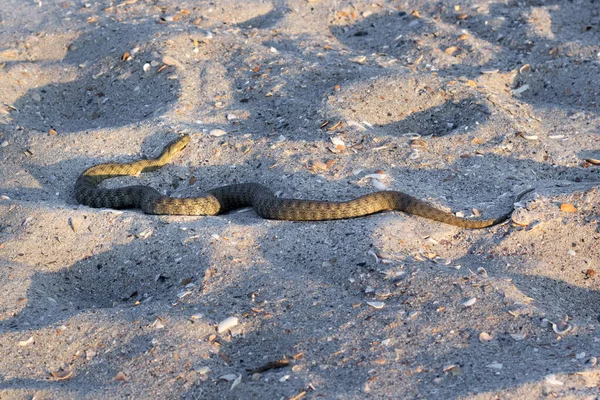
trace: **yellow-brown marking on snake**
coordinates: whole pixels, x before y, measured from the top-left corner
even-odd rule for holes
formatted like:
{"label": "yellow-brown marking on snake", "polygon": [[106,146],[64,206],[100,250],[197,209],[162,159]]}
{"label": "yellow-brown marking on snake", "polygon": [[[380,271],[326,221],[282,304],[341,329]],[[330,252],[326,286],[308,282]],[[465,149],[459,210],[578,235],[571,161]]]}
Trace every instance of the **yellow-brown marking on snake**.
{"label": "yellow-brown marking on snake", "polygon": [[[81,173],[75,185],[75,194],[78,202],[91,207],[105,207],[117,209],[130,208],[141,208],[146,214],[171,215],[216,215],[241,207],[251,206],[257,214],[264,218],[271,219],[301,221],[334,220],[364,216],[382,211],[401,211],[459,227],[474,229],[490,227],[508,219],[514,209],[496,218],[486,219],[471,219],[461,218],[433,207],[421,200],[399,191],[380,191],[368,194],[349,201],[338,202],[277,198],[271,190],[257,183],[247,183],[224,186],[210,190],[200,197],[188,198],[174,198],[162,195],[156,190],[147,186],[131,186],[113,189],[105,189],[96,187],[103,180],[118,176],[134,176],[160,168],[166,164],[186,147],[191,139],[187,135],[168,144],[157,158],[140,160],[128,163],[107,163],[94,166]],[[530,191],[531,189],[518,195],[517,200]]]}

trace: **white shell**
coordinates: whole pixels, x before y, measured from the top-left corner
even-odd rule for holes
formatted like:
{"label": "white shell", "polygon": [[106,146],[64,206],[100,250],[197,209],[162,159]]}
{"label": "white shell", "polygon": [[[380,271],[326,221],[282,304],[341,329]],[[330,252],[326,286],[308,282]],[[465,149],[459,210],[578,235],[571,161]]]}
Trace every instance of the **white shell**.
{"label": "white shell", "polygon": [[227,330],[232,328],[237,325],[238,325],[239,321],[237,317],[229,317],[219,323],[217,327],[218,334],[219,333],[221,333]]}
{"label": "white shell", "polygon": [[463,306],[465,307],[469,307],[473,306],[476,302],[477,299],[474,297],[462,303]]}

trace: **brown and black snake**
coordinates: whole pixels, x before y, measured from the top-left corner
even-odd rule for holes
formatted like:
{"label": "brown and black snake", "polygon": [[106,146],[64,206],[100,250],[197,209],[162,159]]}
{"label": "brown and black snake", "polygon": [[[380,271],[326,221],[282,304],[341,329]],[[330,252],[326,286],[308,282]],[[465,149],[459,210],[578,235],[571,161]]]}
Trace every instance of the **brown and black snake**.
{"label": "brown and black snake", "polygon": [[[469,219],[456,216],[433,207],[421,200],[399,191],[380,191],[364,195],[355,199],[341,202],[277,198],[269,188],[256,183],[245,183],[219,187],[208,191],[199,197],[187,198],[175,198],[163,195],[155,189],[147,186],[131,186],[112,189],[98,188],[99,183],[110,178],[120,176],[134,176],[157,169],[168,163],[189,144],[191,138],[186,135],[168,144],[159,156],[153,159],[144,159],[127,163],[110,163],[100,164],[87,169],[79,176],[75,185],[75,194],[78,202],[91,207],[104,207],[117,209],[138,208],[148,214],[169,215],[217,215],[237,208],[251,206],[259,216],[269,219],[301,221],[336,220],[364,216],[382,211],[401,211],[459,227],[473,229],[490,227],[505,221],[511,216],[513,209],[497,218],[483,219]],[[518,195],[517,200],[530,190]]]}

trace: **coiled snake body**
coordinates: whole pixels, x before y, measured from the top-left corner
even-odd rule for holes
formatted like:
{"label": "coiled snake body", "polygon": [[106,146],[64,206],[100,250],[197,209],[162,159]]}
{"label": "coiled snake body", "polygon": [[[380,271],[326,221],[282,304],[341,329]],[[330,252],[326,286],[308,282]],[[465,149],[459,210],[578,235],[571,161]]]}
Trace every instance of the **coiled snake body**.
{"label": "coiled snake body", "polygon": [[191,138],[187,135],[168,144],[157,158],[140,160],[128,163],[109,163],[96,165],[86,170],[79,176],[75,185],[75,194],[78,202],[91,207],[105,207],[117,209],[132,208],[139,208],[148,214],[191,215],[217,215],[237,208],[251,206],[262,218],[283,220],[308,221],[341,219],[364,216],[382,211],[393,210],[402,211],[455,226],[472,229],[489,227],[501,223],[509,218],[513,210],[497,218],[473,220],[459,217],[435,208],[416,198],[398,191],[381,191],[368,194],[349,201],[337,202],[278,198],[265,186],[255,183],[236,184],[217,188],[208,191],[200,197],[188,198],[174,198],[162,195],[156,190],[147,186],[131,186],[113,189],[97,188],[98,184],[104,180],[118,176],[136,176],[143,172],[155,170],[165,165],[188,145]]}

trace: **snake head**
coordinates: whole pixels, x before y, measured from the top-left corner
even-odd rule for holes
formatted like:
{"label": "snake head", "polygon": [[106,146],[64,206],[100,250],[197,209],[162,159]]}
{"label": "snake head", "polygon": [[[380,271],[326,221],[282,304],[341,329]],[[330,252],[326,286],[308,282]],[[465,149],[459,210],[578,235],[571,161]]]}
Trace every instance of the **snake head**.
{"label": "snake head", "polygon": [[189,135],[185,135],[180,138],[178,138],[172,141],[164,148],[163,153],[158,157],[162,157],[166,156],[169,159],[173,157],[183,150],[189,144],[191,139]]}

